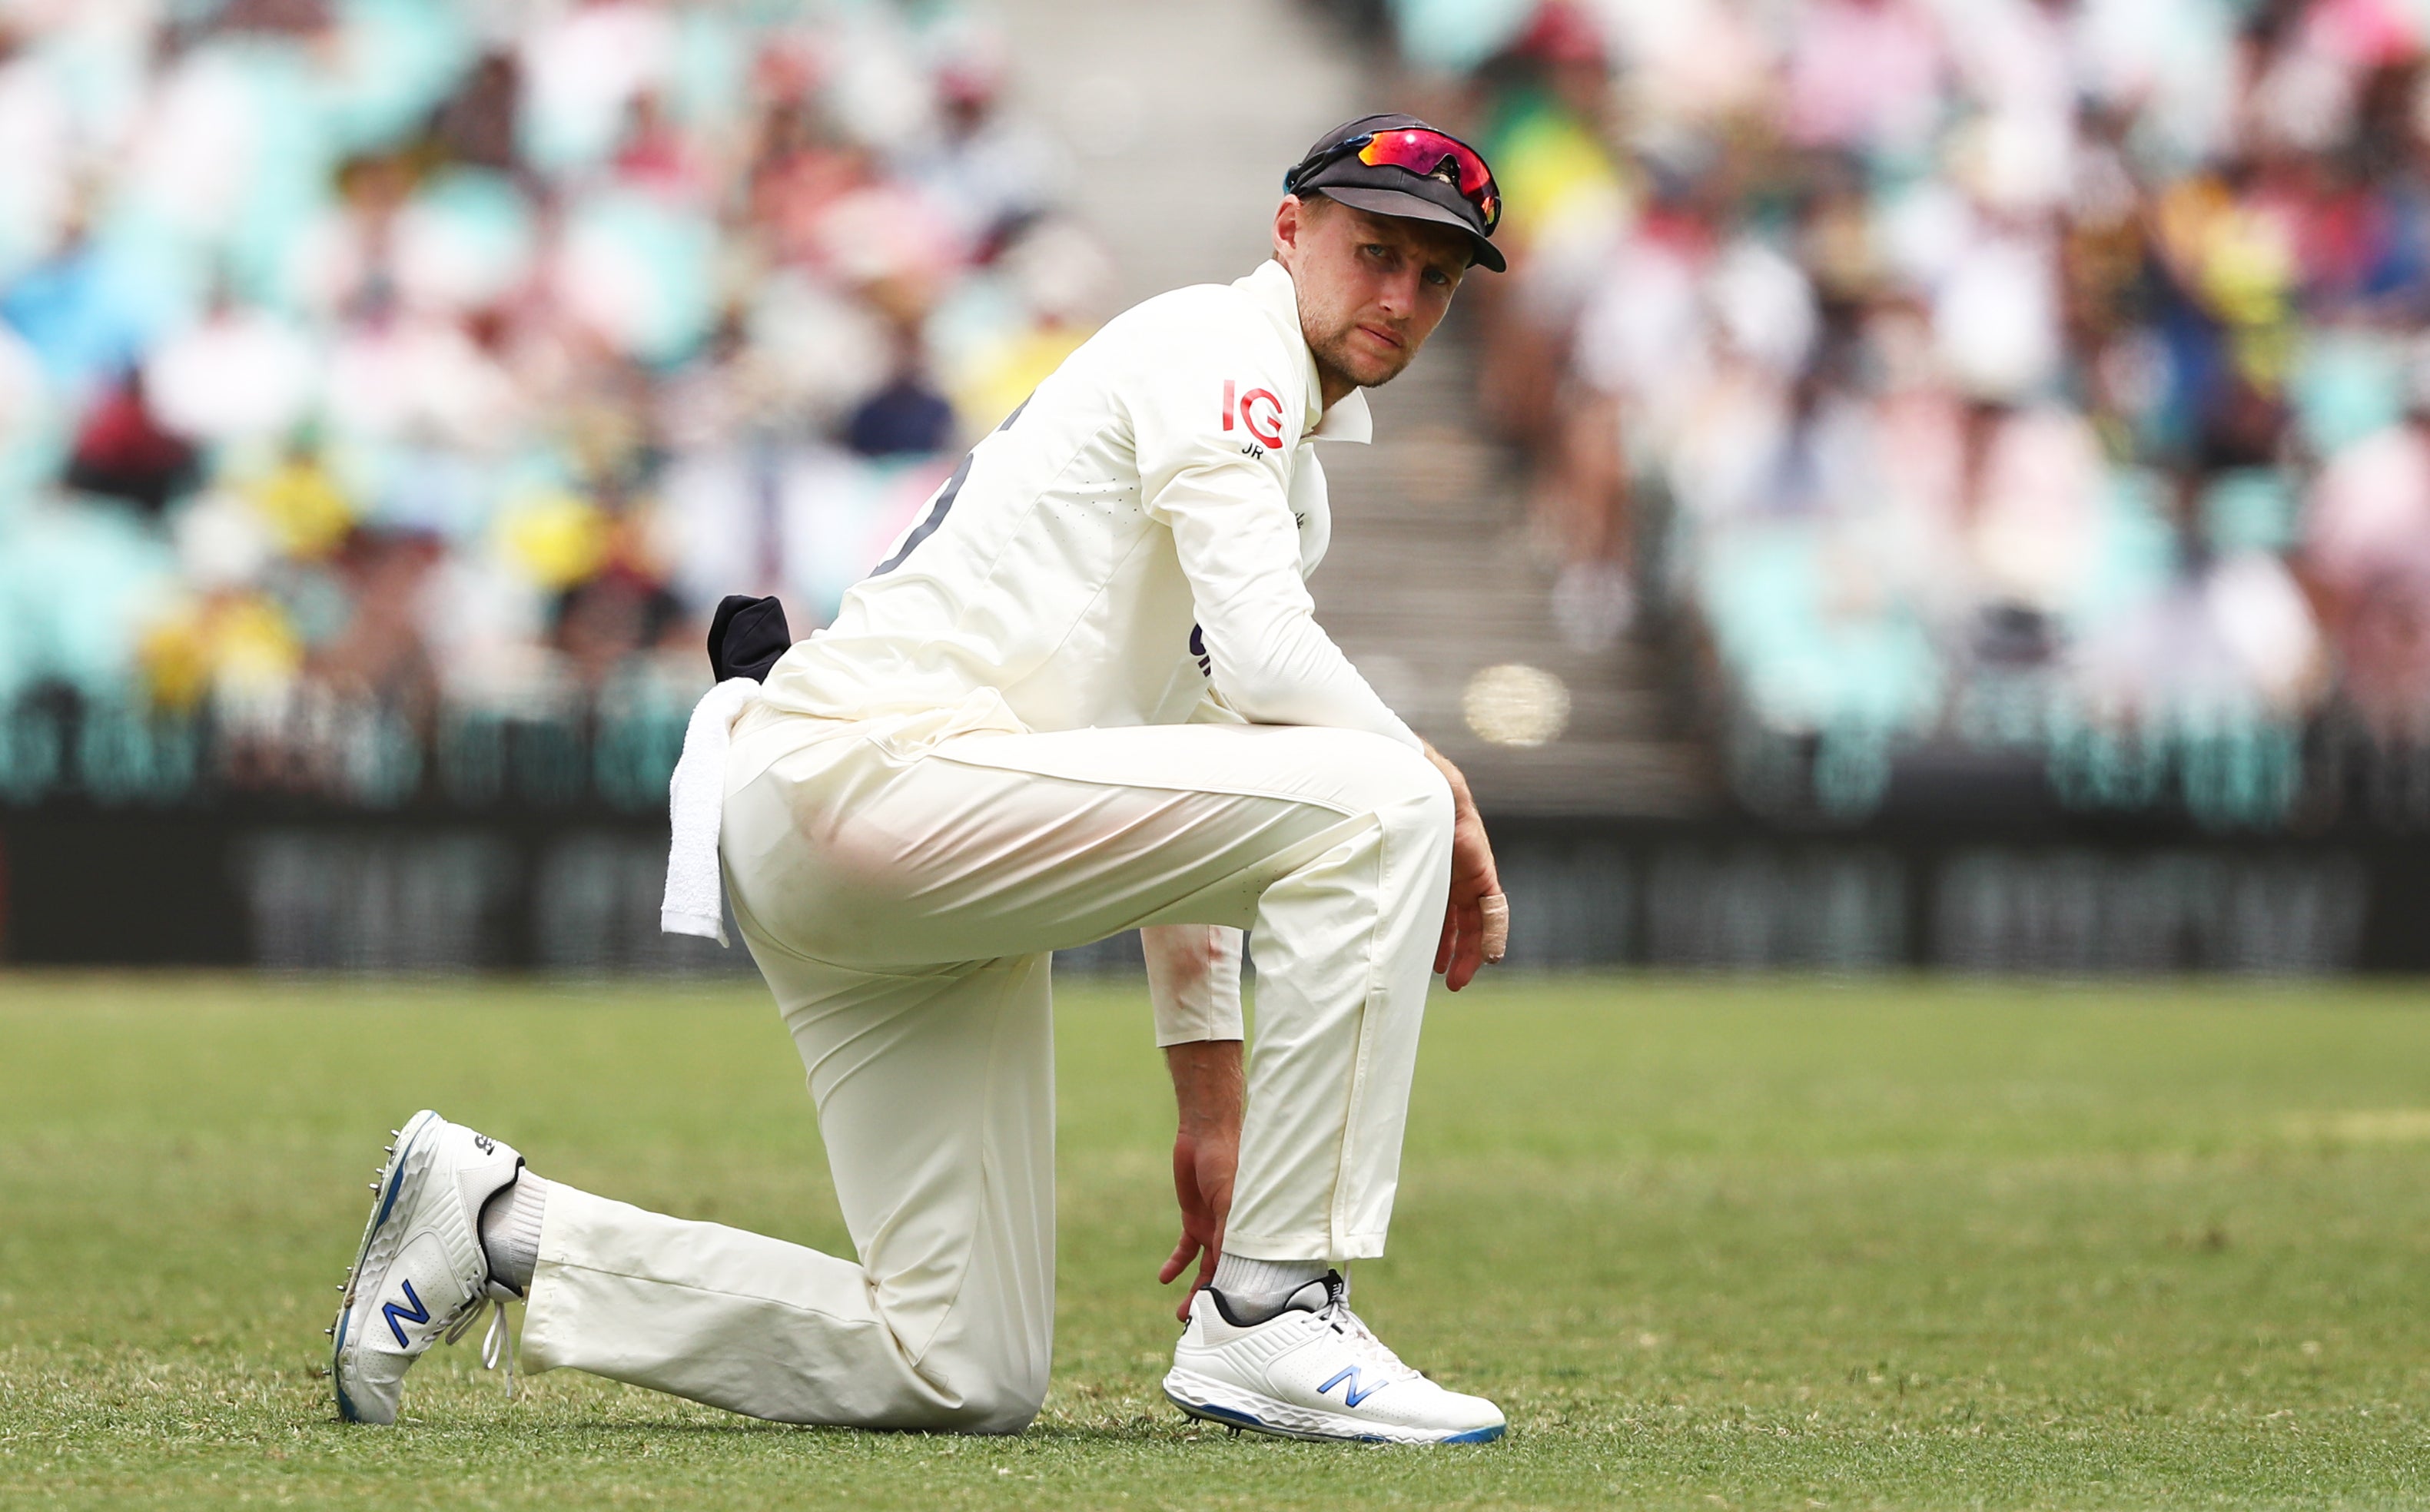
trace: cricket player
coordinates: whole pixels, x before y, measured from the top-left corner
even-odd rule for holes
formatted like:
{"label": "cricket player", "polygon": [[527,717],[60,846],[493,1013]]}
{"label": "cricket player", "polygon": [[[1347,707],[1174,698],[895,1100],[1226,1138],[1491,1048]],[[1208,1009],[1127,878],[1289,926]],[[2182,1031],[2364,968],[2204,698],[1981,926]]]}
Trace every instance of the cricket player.
{"label": "cricket player", "polygon": [[[521,1353],[531,1368],[572,1367],[769,1420],[895,1429],[1017,1433],[1038,1413],[1048,1384],[1056,1279],[1050,953],[1137,927],[1180,1115],[1173,1157],[1182,1232],[1161,1279],[1197,1268],[1165,1392],[1186,1414],[1277,1435],[1326,1439],[1477,1443],[1504,1434],[1503,1413],[1408,1368],[1349,1308],[1349,1267],[1384,1252],[1429,972],[1464,987],[1506,918],[1488,841],[1461,773],[1407,728],[1316,623],[1304,579],[1325,552],[1330,524],[1318,443],[1370,439],[1364,390],[1386,383],[1414,359],[1473,265],[1497,271],[1498,190],[1477,152],[1413,117],[1388,114],[1328,132],[1285,177],[1269,261],[1243,278],[1155,297],[1107,324],[974,450],[829,626],[790,648],[741,707],[723,763],[723,888],[803,1058],[857,1261],[711,1223],[666,1217],[540,1178],[511,1147],[423,1111],[398,1131],[333,1334],[336,1401],[348,1421],[391,1423],[407,1369],[439,1337],[458,1338],[495,1301],[486,1358],[506,1342],[504,1298],[526,1301]],[[1249,931],[1259,972],[1257,1036],[1244,1068],[1239,952]]]}

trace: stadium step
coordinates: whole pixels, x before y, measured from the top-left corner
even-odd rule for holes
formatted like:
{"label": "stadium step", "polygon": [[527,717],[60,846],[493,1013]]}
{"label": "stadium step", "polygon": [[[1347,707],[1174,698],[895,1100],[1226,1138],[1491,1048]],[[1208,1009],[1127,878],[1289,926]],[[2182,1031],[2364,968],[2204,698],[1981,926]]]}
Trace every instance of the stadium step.
{"label": "stadium step", "polygon": [[1024,109],[1049,122],[1072,150],[1074,169],[1069,199],[1075,213],[1112,254],[1111,312],[1183,284],[1229,281],[1251,270],[1265,255],[1282,172],[1322,132],[1364,109],[1363,59],[1323,25],[1304,0],[1235,0],[1223,5],[1145,5],[1133,0],[1006,0],[998,6],[1018,100]]}

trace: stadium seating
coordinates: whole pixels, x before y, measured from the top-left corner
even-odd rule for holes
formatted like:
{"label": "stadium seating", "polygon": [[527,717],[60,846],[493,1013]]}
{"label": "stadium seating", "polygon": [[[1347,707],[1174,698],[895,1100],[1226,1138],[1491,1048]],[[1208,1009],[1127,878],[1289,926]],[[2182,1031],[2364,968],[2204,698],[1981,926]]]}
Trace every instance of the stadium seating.
{"label": "stadium seating", "polygon": [[[813,624],[899,530],[970,438],[990,426],[1090,329],[1106,260],[1055,205],[1065,170],[1056,146],[1000,107],[1000,39],[952,6],[673,6],[643,0],[131,0],[11,7],[0,24],[0,793],[267,790],[382,805],[431,788],[458,800],[520,781],[537,797],[573,787],[624,807],[660,806],[669,726],[707,677],[698,634],[721,593],[778,590]],[[551,727],[579,734],[557,760]]]}
{"label": "stadium seating", "polygon": [[[1395,43],[1413,94],[1484,147],[1506,190],[1513,276],[1488,291],[1479,408],[1530,458],[1533,526],[1564,574],[1555,606],[1588,604],[1615,574],[1686,628],[1716,684],[1734,773],[1776,773],[1781,750],[1807,761],[1800,804],[1859,818],[1880,798],[1887,763],[1916,750],[2039,761],[2071,803],[2183,807],[2208,826],[2276,826],[2322,783],[2326,748],[2409,770],[2430,712],[2430,7],[2405,0],[1392,0],[1363,13]],[[1570,615],[1580,638],[1623,634],[1624,613]],[[2155,766],[2155,782],[2115,781],[2101,750]],[[1739,796],[1764,808],[1765,782],[1748,779]]]}

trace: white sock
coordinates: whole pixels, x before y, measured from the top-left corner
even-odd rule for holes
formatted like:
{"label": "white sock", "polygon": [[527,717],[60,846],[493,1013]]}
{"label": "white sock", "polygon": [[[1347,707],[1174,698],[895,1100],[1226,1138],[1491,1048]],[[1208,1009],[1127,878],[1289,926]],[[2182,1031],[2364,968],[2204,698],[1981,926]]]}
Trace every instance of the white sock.
{"label": "white sock", "polygon": [[527,1295],[536,1269],[543,1212],[549,1184],[526,1169],[518,1172],[517,1179],[487,1199],[479,1215],[478,1235],[492,1279],[522,1296]]}
{"label": "white sock", "polygon": [[1323,1261],[1274,1261],[1250,1258],[1226,1253],[1220,1256],[1213,1283],[1235,1315],[1246,1321],[1261,1321],[1279,1312],[1297,1289],[1323,1276],[1332,1268]]}

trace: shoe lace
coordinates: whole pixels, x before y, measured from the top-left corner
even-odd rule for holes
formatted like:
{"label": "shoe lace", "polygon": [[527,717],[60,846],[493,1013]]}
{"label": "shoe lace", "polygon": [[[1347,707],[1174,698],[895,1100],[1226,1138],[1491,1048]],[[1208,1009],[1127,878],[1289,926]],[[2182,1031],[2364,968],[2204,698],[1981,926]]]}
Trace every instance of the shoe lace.
{"label": "shoe lace", "polygon": [[455,1345],[483,1315],[485,1302],[490,1321],[481,1344],[481,1359],[484,1369],[498,1370],[503,1363],[505,1391],[509,1400],[513,1399],[517,1347],[509,1327],[505,1296],[494,1289],[475,1295],[447,1326],[441,1336],[444,1342]]}
{"label": "shoe lace", "polygon": [[1317,1315],[1344,1338],[1357,1353],[1367,1357],[1388,1375],[1395,1377],[1415,1377],[1423,1374],[1403,1361],[1347,1304],[1347,1288],[1345,1284],[1331,1287],[1331,1297]]}

